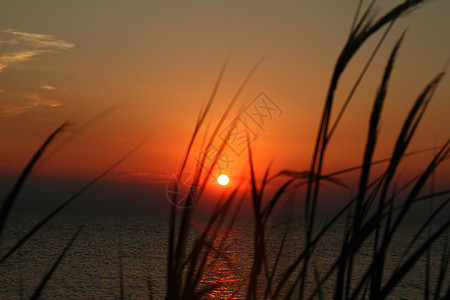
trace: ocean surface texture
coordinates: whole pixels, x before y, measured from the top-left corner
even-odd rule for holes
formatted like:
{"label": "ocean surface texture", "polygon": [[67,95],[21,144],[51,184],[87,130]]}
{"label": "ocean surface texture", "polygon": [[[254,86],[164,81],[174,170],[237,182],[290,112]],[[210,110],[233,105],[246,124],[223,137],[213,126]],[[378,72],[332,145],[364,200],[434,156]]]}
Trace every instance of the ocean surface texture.
{"label": "ocean surface texture", "polygon": [[[82,215],[60,215],[44,227],[17,252],[0,266],[0,299],[25,299],[30,297],[45,275],[50,269],[79,226],[86,224],[82,232],[69,250],[43,291],[43,299],[118,299],[120,295],[120,262],[122,260],[125,299],[148,299],[150,285],[155,299],[163,299],[165,294],[166,264],[168,237],[168,219],[160,216],[114,216]],[[242,299],[246,291],[246,284],[252,261],[253,241],[253,228],[252,219],[248,217],[239,217],[230,234],[228,240],[217,248],[209,263],[209,268],[203,279],[203,285],[212,282],[220,282],[222,286],[210,293],[209,299]],[[345,224],[341,223],[335,226],[323,239],[311,261],[311,276],[306,283],[307,294],[311,292],[316,283],[314,273],[323,276],[334,262],[342,243]],[[402,280],[390,298],[394,299],[423,299],[425,259],[422,259],[407,277]],[[21,215],[11,217],[5,234],[0,242],[0,251],[2,255],[42,217],[37,215]],[[290,228],[279,265],[280,270],[286,270],[303,248],[303,228],[301,219],[293,219],[290,223]],[[404,224],[390,248],[386,270],[387,275],[396,268],[409,242],[421,225],[412,221]],[[268,231],[267,248],[269,264],[273,265],[286,225],[285,219],[278,219]],[[431,285],[435,284],[438,276],[440,261],[444,245],[439,241],[431,250]],[[369,241],[361,250],[355,261],[354,273],[357,278],[366,268],[373,244]],[[207,217],[198,217],[191,225],[193,234],[201,232],[206,224]],[[326,299],[330,297],[333,289],[333,276],[330,282],[323,287],[322,296]],[[264,290],[262,279],[260,289]]]}

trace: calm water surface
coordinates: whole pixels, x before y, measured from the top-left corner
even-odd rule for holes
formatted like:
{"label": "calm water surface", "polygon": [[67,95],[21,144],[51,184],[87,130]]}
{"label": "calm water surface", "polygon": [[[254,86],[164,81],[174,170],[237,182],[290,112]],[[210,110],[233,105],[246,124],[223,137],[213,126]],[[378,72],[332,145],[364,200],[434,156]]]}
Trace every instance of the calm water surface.
{"label": "calm water surface", "polygon": [[[163,299],[165,291],[168,221],[167,217],[149,216],[116,216],[60,215],[40,231],[17,253],[9,258],[0,268],[0,299],[15,299],[28,298],[41,281],[68,242],[75,231],[82,223],[87,224],[48,283],[43,293],[43,299],[115,299],[120,297],[119,280],[120,256],[122,256],[125,295],[127,299],[148,299],[149,282],[156,299]],[[248,217],[240,217],[233,228],[229,239],[217,249],[209,262],[211,267],[203,279],[203,284],[214,282],[222,283],[221,287],[211,292],[208,299],[241,299],[245,293],[246,284],[252,260],[252,219]],[[342,243],[344,224],[338,224],[330,232],[319,246],[312,261],[311,267],[322,276],[334,261]],[[400,284],[391,299],[423,299],[424,260],[422,260]],[[12,216],[5,236],[1,239],[0,250],[2,254],[34,224],[40,220],[43,216],[31,215]],[[288,237],[279,265],[281,269],[286,269],[302,249],[302,220],[292,220]],[[418,223],[410,222],[401,228],[391,249],[386,266],[386,273],[392,272],[409,241],[419,227]],[[268,232],[267,250],[272,265],[284,231],[284,220],[277,220]],[[366,266],[371,247],[369,243],[356,258],[354,271],[355,275],[361,274]],[[443,246],[439,243],[431,249],[432,265],[432,273],[437,274]],[[202,231],[208,219],[199,217],[191,224],[194,234]],[[331,296],[333,284],[327,284],[322,291],[324,298]],[[315,283],[314,276],[305,282],[310,291]]]}

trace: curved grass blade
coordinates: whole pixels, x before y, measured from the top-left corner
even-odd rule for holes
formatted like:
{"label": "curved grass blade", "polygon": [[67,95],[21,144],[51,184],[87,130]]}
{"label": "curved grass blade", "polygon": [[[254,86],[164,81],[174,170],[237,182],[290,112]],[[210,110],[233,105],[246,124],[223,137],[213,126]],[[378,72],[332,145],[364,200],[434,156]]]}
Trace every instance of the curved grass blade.
{"label": "curved grass blade", "polygon": [[52,133],[45,141],[36,152],[31,159],[22,172],[22,173],[15,184],[13,188],[4,201],[1,207],[0,212],[0,237],[1,237],[7,218],[16,198],[17,197],[35,165],[41,157],[46,149],[51,143],[57,135],[61,133],[63,130],[69,126],[69,122],[65,122]]}
{"label": "curved grass blade", "polygon": [[21,239],[11,248],[8,251],[0,260],[0,265],[14,253],[18,249],[30,238],[43,226],[74,200],[83,194],[87,190],[104,177],[124,161],[130,156],[144,144],[148,138],[148,137],[141,141],[138,145],[125,155],[113,164],[107,169],[79,190],[73,195],[53,211],[36,225]]}
{"label": "curved grass blade", "polygon": [[49,272],[45,275],[40,284],[33,294],[30,299],[39,299],[40,296],[45,286],[55,271],[70,248],[81,232],[85,225],[83,224],[75,233],[71,239],[70,240],[68,244],[55,262]]}
{"label": "curved grass blade", "polygon": [[445,224],[440,227],[426,242],[424,242],[420,248],[412,254],[410,258],[391,276],[389,280],[386,284],[382,289],[380,295],[381,293],[382,298],[386,298],[392,291],[393,289],[407,273],[415,264],[417,261],[429,248],[450,226],[450,219]]}

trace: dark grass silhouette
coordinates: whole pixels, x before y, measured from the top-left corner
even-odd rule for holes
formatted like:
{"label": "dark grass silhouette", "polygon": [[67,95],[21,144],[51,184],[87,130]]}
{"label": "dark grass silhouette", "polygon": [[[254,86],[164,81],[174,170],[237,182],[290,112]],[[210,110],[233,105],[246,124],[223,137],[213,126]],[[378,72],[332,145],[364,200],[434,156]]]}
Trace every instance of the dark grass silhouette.
{"label": "dark grass silhouette", "polygon": [[[402,17],[426,1],[409,1],[401,3],[379,18],[372,15],[374,0],[360,17],[362,0],[358,5],[349,36],[335,64],[320,121],[309,171],[283,170],[274,175],[270,175],[270,166],[266,168],[263,178],[258,180],[252,149],[248,141],[249,197],[252,205],[254,225],[252,262],[246,285],[238,288],[235,293],[245,292],[246,299],[260,299],[323,298],[324,285],[332,282],[334,299],[382,299],[390,295],[421,258],[426,257],[428,267],[430,262],[429,250],[450,228],[450,219],[433,230],[432,222],[450,202],[450,190],[424,192],[425,188],[439,165],[450,157],[450,139],[441,146],[423,150],[408,151],[409,146],[435,91],[444,75],[440,73],[427,84],[414,103],[403,123],[390,157],[375,161],[373,155],[378,143],[379,124],[396,58],[400,50],[405,34],[400,37],[391,52],[373,103],[361,165],[327,174],[322,173],[328,145],[358,86],[397,18]],[[239,182],[227,197],[218,200],[204,230],[199,234],[193,235],[190,225],[195,211],[195,204],[202,200],[202,194],[207,186],[214,168],[225,148],[232,129],[214,157],[212,165],[206,166],[206,155],[239,97],[265,57],[255,64],[236,92],[212,133],[203,137],[202,148],[206,149],[199,157],[192,181],[190,195],[181,205],[171,207],[170,213],[167,261],[166,299],[203,299],[223,284],[219,281],[207,284],[203,281],[218,259],[234,264],[221,250],[230,237],[244,199],[238,196],[244,182]],[[276,208],[281,209],[283,201],[294,201],[289,194],[302,187],[307,188],[304,203],[304,246],[287,268],[279,264],[286,248],[290,220],[286,223],[278,244],[275,259],[270,258],[267,252],[268,244],[267,234]],[[386,259],[399,228],[414,205],[437,198],[447,197],[435,207],[406,247],[393,272],[386,273]],[[317,222],[317,210],[320,205],[320,191],[324,181],[347,189],[347,184],[337,177],[348,172],[360,172],[355,195],[329,220],[320,226]],[[336,91],[341,77],[349,63],[364,43],[383,28],[384,32],[373,50],[334,121],[331,120]],[[347,215],[351,216],[342,237],[343,242],[338,256],[322,276],[313,263],[318,244],[333,227]],[[0,213],[0,237],[13,204],[35,164],[55,138],[68,124],[62,124],[44,143],[28,164],[11,192],[4,201]],[[427,266],[423,294],[425,299],[449,299],[450,285],[446,279],[450,258],[449,244],[445,244],[440,260],[439,273],[434,286],[430,284],[431,275]],[[177,175],[179,182],[186,174],[186,167],[215,99],[228,62],[227,57],[205,108],[201,111]],[[437,152],[423,171],[400,187],[396,183],[397,170],[404,158],[433,148]],[[57,208],[20,239],[0,260],[1,265],[44,225],[64,208],[133,153],[134,149],[81,189]],[[66,253],[80,232],[81,227],[74,235],[58,259],[36,289],[33,298],[38,298]],[[362,246],[371,244],[370,260],[361,276],[356,276],[353,271],[358,254]],[[380,175],[371,181],[372,168],[377,163],[386,167]],[[120,258],[120,298],[126,297],[123,280],[123,262]],[[274,194],[268,197],[267,189],[277,179],[281,179]],[[172,187],[172,203],[181,203],[177,200],[179,187],[175,183]],[[153,299],[151,274],[148,283],[149,299]],[[407,195],[400,199],[400,193]]]}
{"label": "dark grass silhouette", "polygon": [[[397,230],[414,204],[418,201],[432,198],[432,195],[418,197],[438,165],[449,157],[449,142],[445,143],[424,171],[401,188],[402,192],[410,188],[406,200],[398,207],[393,207],[398,201],[398,192],[388,196],[393,184],[397,169],[403,158],[411,154],[406,151],[433,95],[444,73],[438,74],[424,89],[417,99],[406,119],[398,137],[391,158],[382,161],[388,165],[384,173],[373,182],[369,182],[372,164],[381,162],[373,160],[373,155],[378,139],[378,126],[388,88],[389,81],[404,34],[400,38],[393,49],[385,69],[379,89],[375,98],[370,119],[366,147],[363,154],[363,165],[345,171],[360,169],[359,185],[357,194],[317,235],[314,231],[321,181],[326,180],[337,184],[344,185],[339,179],[329,175],[321,175],[327,146],[353,95],[375,55],[397,18],[406,14],[425,1],[405,1],[375,21],[371,15],[373,2],[358,21],[359,6],[348,40],[337,60],[324,107],[310,170],[299,172],[289,170],[283,171],[273,177],[286,175],[292,178],[281,185],[274,198],[269,200],[266,207],[262,207],[265,187],[268,183],[269,167],[258,189],[251,150],[249,145],[249,156],[251,195],[254,214],[254,244],[253,263],[249,276],[246,295],[247,299],[258,299],[258,285],[261,280],[262,273],[265,273],[265,298],[279,298],[304,297],[305,281],[310,272],[314,271],[316,285],[314,293],[308,297],[320,297],[322,285],[334,274],[336,275],[334,295],[335,299],[362,298],[381,299],[390,294],[395,287],[424,253],[450,227],[450,222],[445,223],[428,237],[414,252],[409,253],[410,245],[405,253],[408,259],[402,260],[394,273],[385,279],[384,266],[389,247]],[[291,266],[283,271],[284,275],[277,281],[274,276],[285,240],[281,240],[277,257],[270,271],[266,250],[265,229],[273,208],[295,179],[304,181],[296,186],[303,184],[307,186],[307,194],[305,204],[305,248]],[[334,123],[330,124],[334,96],[340,78],[349,62],[367,39],[384,27],[388,27],[373,51],[339,113]],[[350,211],[354,216],[343,237],[344,242],[339,257],[322,279],[316,270],[311,270],[309,262],[313,256],[316,244],[341,216]],[[192,292],[193,286],[183,269],[175,269],[177,275],[168,277],[168,287],[178,287],[168,292],[167,299],[190,299],[193,295],[197,297],[218,286],[210,286],[196,294]],[[352,285],[354,258],[361,246],[374,236],[372,262],[356,286]],[[439,214],[448,203],[446,199],[430,216],[410,243],[414,244],[430,224],[433,218]],[[181,222],[179,236],[171,235],[171,241],[186,239],[188,222]],[[208,255],[209,243],[202,238],[193,250],[198,254],[200,245],[206,249],[204,256]],[[186,219],[190,218],[192,208],[187,206],[181,213]],[[219,209],[211,218],[211,227],[224,210]],[[443,289],[439,283],[432,295],[437,299]],[[184,259],[185,250],[176,253],[176,260]],[[184,282],[190,293],[185,295],[186,290],[179,281]],[[443,258],[441,269],[445,268],[446,260]],[[175,218],[171,218],[171,223],[175,228]],[[202,125],[201,121],[196,124],[196,129]],[[448,195],[448,191],[442,191],[441,195]],[[294,277],[294,284],[287,281]],[[221,154],[220,150],[216,157],[216,162]],[[198,266],[203,271],[204,265]]]}

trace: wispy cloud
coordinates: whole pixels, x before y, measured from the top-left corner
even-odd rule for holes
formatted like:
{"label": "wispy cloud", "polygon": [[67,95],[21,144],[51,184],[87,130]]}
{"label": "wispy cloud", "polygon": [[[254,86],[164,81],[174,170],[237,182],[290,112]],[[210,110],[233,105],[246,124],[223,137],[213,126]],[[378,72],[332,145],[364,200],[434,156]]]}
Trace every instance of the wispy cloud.
{"label": "wispy cloud", "polygon": [[26,102],[22,104],[18,105],[14,105],[4,106],[1,110],[4,114],[13,115],[18,115],[22,114],[35,107],[41,106],[55,108],[53,107],[58,107],[64,105],[58,101],[45,98],[40,95],[36,93],[32,93],[24,96]]}
{"label": "wispy cloud", "polygon": [[12,115],[19,115],[24,113],[30,109],[38,105],[39,104],[30,103],[32,104],[18,105],[14,106],[10,106],[6,108],[5,108],[1,111],[5,114]]}
{"label": "wispy cloud", "polygon": [[62,103],[58,101],[49,99],[47,99],[36,93],[32,93],[24,97],[27,99],[34,101],[32,102],[38,105],[43,105],[51,107],[57,107],[62,105]]}
{"label": "wispy cloud", "polygon": [[43,86],[42,84],[40,88],[45,90],[49,90],[51,91],[56,90],[56,88],[50,85],[44,84]]}
{"label": "wispy cloud", "polygon": [[5,54],[0,57],[0,72],[7,67],[12,63],[15,63],[29,60],[33,58],[38,55],[49,52],[49,50],[26,50],[24,51],[19,51]]}
{"label": "wispy cloud", "polygon": [[58,39],[51,35],[45,34],[29,33],[11,29],[7,29],[2,31],[10,36],[8,40],[3,41],[4,44],[8,44],[13,49],[9,52],[5,53],[0,53],[0,73],[2,71],[12,64],[30,60],[40,55],[47,53],[52,53],[73,48],[75,44],[62,40]]}
{"label": "wispy cloud", "polygon": [[69,49],[74,47],[74,44],[63,40],[58,39],[51,35],[47,34],[27,33],[12,29],[7,29],[2,32],[11,34],[17,37],[17,39],[21,40],[27,43],[32,46],[39,47],[43,47],[47,48],[48,47],[62,49]]}

